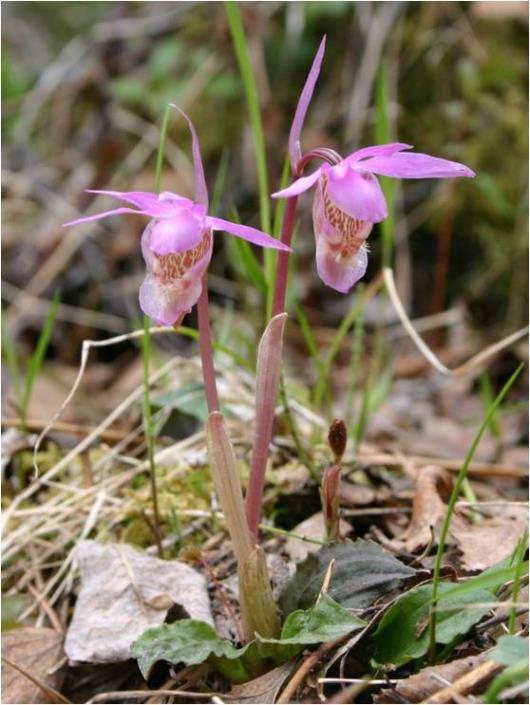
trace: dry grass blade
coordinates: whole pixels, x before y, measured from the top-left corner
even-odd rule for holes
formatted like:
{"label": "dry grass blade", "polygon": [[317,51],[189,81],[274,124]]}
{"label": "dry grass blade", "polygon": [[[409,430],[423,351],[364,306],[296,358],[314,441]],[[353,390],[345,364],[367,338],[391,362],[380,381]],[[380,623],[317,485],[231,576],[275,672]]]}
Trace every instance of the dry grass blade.
{"label": "dry grass blade", "polygon": [[[405,459],[389,453],[362,453],[356,457],[356,461],[365,465],[372,464],[379,465],[402,466],[406,463],[412,463],[416,465],[437,465],[453,472],[458,472],[462,466],[464,461],[444,458],[437,458],[426,456],[409,456]],[[477,461],[469,464],[468,472],[472,475],[486,477],[504,477],[518,479],[524,479],[528,478],[528,470],[522,467],[510,465],[479,462]]]}
{"label": "dry grass blade", "polygon": [[161,689],[159,690],[136,690],[114,691],[99,693],[87,701],[87,705],[98,703],[102,703],[122,701],[126,701],[132,699],[150,698],[154,696],[177,696],[194,700],[203,700],[208,697],[214,697],[216,693],[205,693],[180,690]]}
{"label": "dry grass blade", "polygon": [[[91,347],[105,347],[118,344],[125,341],[145,336],[143,329],[100,341],[94,340],[87,340],[83,341],[81,355],[81,360],[78,373],[71,390],[59,409],[39,435],[34,448],[34,457],[33,461],[36,477],[38,477],[39,472],[37,462],[37,454],[43,440],[55,423],[60,417],[73,398],[77,390],[85,372]],[[158,327],[151,330],[151,333],[166,332],[173,331],[172,327]],[[98,427],[93,433],[99,429]],[[155,380],[151,379],[151,382]]]}
{"label": "dry grass blade", "polygon": [[435,369],[444,375],[456,377],[464,375],[474,370],[487,360],[509,347],[522,338],[528,335],[529,329],[528,325],[487,348],[452,370],[446,367],[425,343],[414,328],[401,302],[396,288],[392,269],[384,268],[383,273],[385,284],[392,303],[404,327],[418,349]]}

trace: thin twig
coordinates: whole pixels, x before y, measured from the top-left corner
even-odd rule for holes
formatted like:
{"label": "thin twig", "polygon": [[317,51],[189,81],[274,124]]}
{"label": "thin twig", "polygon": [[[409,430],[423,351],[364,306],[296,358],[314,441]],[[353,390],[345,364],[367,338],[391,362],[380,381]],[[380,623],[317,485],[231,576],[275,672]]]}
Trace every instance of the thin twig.
{"label": "thin twig", "polygon": [[415,345],[436,371],[448,376],[458,377],[469,373],[479,367],[487,360],[513,344],[528,335],[529,329],[528,325],[487,348],[457,367],[452,369],[447,368],[432,351],[418,334],[414,328],[400,300],[395,284],[392,269],[386,267],[383,271],[384,280],[389,296],[399,318]]}
{"label": "thin twig", "polygon": [[[490,477],[507,477],[517,479],[524,479],[528,478],[528,470],[524,468],[516,466],[481,462],[470,462],[468,472],[477,476]],[[402,466],[405,460],[389,453],[364,453],[356,456],[355,462],[364,465],[379,465]],[[415,456],[407,456],[406,460],[419,465],[429,465],[433,464],[438,465],[450,471],[455,472],[459,471],[464,461],[457,459],[434,458],[427,456]],[[344,466],[348,466],[348,462],[343,462]]]}

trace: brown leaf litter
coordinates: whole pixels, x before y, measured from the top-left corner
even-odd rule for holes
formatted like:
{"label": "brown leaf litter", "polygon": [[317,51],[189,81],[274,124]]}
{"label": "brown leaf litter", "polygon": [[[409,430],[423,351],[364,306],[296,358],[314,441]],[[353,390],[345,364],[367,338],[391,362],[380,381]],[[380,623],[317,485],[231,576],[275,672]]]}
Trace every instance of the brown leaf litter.
{"label": "brown leaf litter", "polygon": [[5,632],[2,636],[2,703],[23,703],[27,705],[63,702],[68,702],[63,698],[59,699],[56,692],[61,688],[64,678],[60,667],[63,661],[63,635],[52,628],[25,627]]}

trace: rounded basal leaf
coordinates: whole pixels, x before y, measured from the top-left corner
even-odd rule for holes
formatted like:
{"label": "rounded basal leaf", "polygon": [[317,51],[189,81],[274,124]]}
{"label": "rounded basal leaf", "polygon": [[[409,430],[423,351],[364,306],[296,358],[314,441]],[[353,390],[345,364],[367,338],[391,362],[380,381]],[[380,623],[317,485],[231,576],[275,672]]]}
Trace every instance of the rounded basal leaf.
{"label": "rounded basal leaf", "polygon": [[297,572],[284,589],[280,599],[280,606],[285,616],[300,608],[307,608],[315,604],[331,561],[334,560],[332,575],[328,592],[329,596],[344,607],[357,608],[364,608],[370,605],[380,596],[397,587],[402,579],[413,576],[416,571],[402,563],[372,541],[349,541],[329,545],[314,553],[297,566]]}
{"label": "rounded basal leaf", "polygon": [[131,648],[132,655],[138,659],[138,664],[144,678],[148,678],[152,668],[157,661],[164,661],[170,664],[196,665],[204,662],[211,656],[230,660],[234,660],[234,681],[240,680],[237,674],[241,672],[243,680],[248,677],[238,659],[245,653],[246,647],[238,649],[228,641],[220,638],[213,627],[203,621],[186,619],[147,630],[133,644]]}
{"label": "rounded basal leaf", "polygon": [[[400,597],[386,613],[370,640],[370,649],[373,663],[388,669],[392,669],[426,655],[429,649],[429,618],[432,596],[432,584],[426,584],[412,589]],[[491,609],[490,604],[496,600],[495,595],[486,590],[478,589],[444,599],[444,594],[450,594],[455,587],[450,584],[442,584],[439,588],[439,596],[436,629],[436,644],[449,644],[458,636],[463,635]]]}

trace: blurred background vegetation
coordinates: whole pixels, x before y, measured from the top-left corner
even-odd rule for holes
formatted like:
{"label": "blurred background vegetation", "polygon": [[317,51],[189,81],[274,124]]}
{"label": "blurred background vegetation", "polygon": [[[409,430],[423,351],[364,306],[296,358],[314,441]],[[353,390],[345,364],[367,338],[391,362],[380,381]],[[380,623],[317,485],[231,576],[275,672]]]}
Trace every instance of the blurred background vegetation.
{"label": "blurred background vegetation", "polygon": [[[104,337],[139,327],[137,290],[144,273],[138,242],[145,223],[141,218],[118,218],[64,232],[60,224],[87,211],[103,210],[84,189],[152,190],[161,117],[168,101],[175,102],[191,115],[200,136],[210,188],[218,215],[238,216],[247,224],[260,225],[255,153],[242,83],[223,2],[20,2],[3,4],[3,297],[8,336],[21,350],[33,348],[56,289],[62,293],[48,356],[64,365],[77,364],[82,339]],[[328,50],[303,137],[304,148],[327,145],[344,154],[377,141],[377,87],[384,75],[390,136],[427,153],[464,162],[477,172],[476,180],[403,182],[396,187],[395,266],[398,289],[413,317],[462,306],[471,327],[489,342],[524,324],[527,310],[528,72],[527,3],[516,2],[239,2],[264,121],[270,193],[278,187],[284,162],[288,131],[298,96],[322,34],[328,34]],[[210,286],[214,303],[238,316],[241,326],[230,334],[241,348],[262,329],[261,298],[230,245],[220,235],[211,268]],[[297,275],[290,297],[302,305],[316,332],[338,325],[357,293],[344,297],[324,287],[315,274],[309,197],[301,201],[302,218],[296,243]],[[184,121],[172,116],[161,188],[186,194],[191,192],[190,140]],[[131,358],[136,348],[130,343],[98,352],[100,363]],[[371,237],[370,281],[380,267],[380,234],[376,226]],[[219,317],[218,326],[226,331],[226,318]]]}

